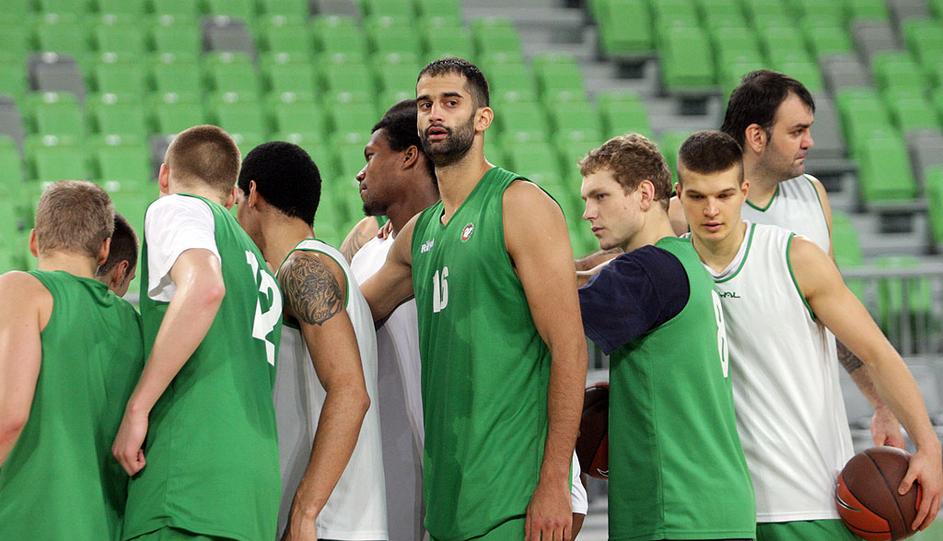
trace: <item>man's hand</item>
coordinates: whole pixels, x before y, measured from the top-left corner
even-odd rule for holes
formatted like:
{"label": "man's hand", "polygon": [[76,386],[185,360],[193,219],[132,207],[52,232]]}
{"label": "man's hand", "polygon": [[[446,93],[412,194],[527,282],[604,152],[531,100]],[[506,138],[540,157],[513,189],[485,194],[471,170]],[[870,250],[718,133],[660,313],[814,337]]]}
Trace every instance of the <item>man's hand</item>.
{"label": "man's hand", "polygon": [[546,482],[540,481],[527,508],[525,528],[525,541],[571,541],[572,515],[570,493],[565,483],[560,483],[557,487],[552,487]]}
{"label": "man's hand", "polygon": [[922,493],[922,499],[912,526],[914,530],[924,530],[934,521],[940,508],[941,498],[941,492],[943,492],[943,461],[940,445],[937,441],[935,445],[920,446],[917,451],[911,458],[908,470],[899,487],[899,493],[904,494],[910,490],[913,483],[917,482]]}
{"label": "man's hand", "polygon": [[112,453],[124,470],[131,476],[135,475],[145,467],[146,463],[143,451],[143,446],[148,428],[148,415],[133,412],[126,410],[112,447]]}
{"label": "man's hand", "polygon": [[900,425],[897,419],[887,406],[882,406],[875,409],[871,424],[871,433],[874,445],[879,446],[890,446],[903,449],[906,448],[906,443],[902,433]]}
{"label": "man's hand", "polygon": [[296,506],[293,502],[288,525],[281,541],[317,541],[316,523],[317,515],[308,513]]}

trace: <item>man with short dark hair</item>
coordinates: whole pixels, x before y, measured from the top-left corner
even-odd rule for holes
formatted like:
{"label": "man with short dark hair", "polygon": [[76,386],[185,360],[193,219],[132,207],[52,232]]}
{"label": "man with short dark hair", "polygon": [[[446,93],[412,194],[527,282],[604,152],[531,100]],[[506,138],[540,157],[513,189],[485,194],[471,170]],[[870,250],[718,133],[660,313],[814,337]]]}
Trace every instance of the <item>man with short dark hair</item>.
{"label": "man with short dark hair", "polygon": [[488,104],[488,83],[478,68],[464,59],[449,58],[432,62],[420,72],[417,83],[417,122],[423,149],[434,164],[442,200],[409,221],[397,235],[384,266],[363,286],[375,320],[381,321],[415,292],[422,360],[422,387],[425,433],[424,485],[427,529],[433,539],[569,539],[571,534],[570,471],[585,379],[586,350],[580,322],[574,269],[565,221],[559,206],[542,190],[514,173],[493,166],[483,156],[484,136],[495,114]]}
{"label": "man with short dark hair", "polygon": [[376,390],[377,370],[375,330],[368,306],[352,279],[346,260],[332,247],[316,239],[312,227],[321,196],[321,177],[316,165],[301,147],[287,142],[273,141],[256,146],[245,158],[238,182],[238,220],[269,262],[277,265],[275,274],[283,291],[286,322],[279,354],[274,396],[279,433],[280,466],[283,482],[278,537],[287,541],[330,540],[388,540],[384,478]]}
{"label": "man with short dark hair", "polygon": [[728,135],[716,131],[695,133],[680,147],[677,189],[691,230],[692,243],[719,292],[727,330],[738,429],[751,474],[756,496],[758,541],[813,541],[855,539],[839,519],[834,500],[835,476],[853,454],[839,383],[834,343],[830,330],[847,343],[871,370],[881,395],[903,422],[917,446],[903,481],[892,489],[905,493],[917,481],[924,496],[912,527],[924,529],[934,520],[939,507],[943,476],[940,443],[932,427],[917,386],[897,352],[884,337],[864,307],[847,288],[833,262],[815,242],[777,226],[747,222],[741,219],[741,209],[751,183],[744,176],[739,145]]}
{"label": "man with short dark hair", "polygon": [[272,392],[281,326],[282,301],[279,287],[258,250],[227,209],[234,203],[234,188],[240,165],[239,150],[230,136],[217,126],[202,125],[180,132],[168,148],[158,179],[161,197],[146,209],[140,303],[148,361],[127,406],[113,448],[114,455],[132,478],[123,533],[124,540],[230,539],[248,541],[275,538],[279,497],[278,452]]}
{"label": "man with short dark hair", "polygon": [[608,263],[579,291],[585,333],[610,356],[609,433],[609,539],[616,541],[670,539],[753,539],[755,531],[754,499],[751,481],[736,430],[727,355],[725,327],[713,285],[688,240],[675,237],[666,212],[671,192],[671,175],[657,147],[641,134],[614,137],[581,160],[583,212],[603,250],[618,248],[625,252]]}
{"label": "man with short dark hair", "polygon": [[111,237],[110,249],[108,259],[96,270],[96,278],[103,282],[116,294],[122,298],[127,292],[130,284],[134,278],[138,259],[138,242],[137,237],[132,227],[122,215],[115,213],[115,224],[114,231]]}
{"label": "man with short dark hair", "polygon": [[113,206],[104,190],[88,182],[62,181],[45,188],[36,210],[36,225],[30,237],[30,250],[38,259],[38,270],[26,272],[11,271],[0,276],[0,540],[35,540],[119,541],[129,479],[107,453],[121,419],[121,411],[141,370],[144,358],[140,319],[130,304],[114,295],[94,277],[96,268],[107,259],[114,220]]}

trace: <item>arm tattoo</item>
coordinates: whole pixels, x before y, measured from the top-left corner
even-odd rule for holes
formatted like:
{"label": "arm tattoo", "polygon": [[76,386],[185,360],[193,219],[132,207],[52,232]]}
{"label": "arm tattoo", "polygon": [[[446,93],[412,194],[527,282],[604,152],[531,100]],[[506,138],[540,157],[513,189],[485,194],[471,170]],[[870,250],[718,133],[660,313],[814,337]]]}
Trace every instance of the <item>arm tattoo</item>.
{"label": "arm tattoo", "polygon": [[857,356],[840,341],[836,341],[838,359],[841,364],[847,373],[851,374],[863,366],[862,361],[857,358]]}
{"label": "arm tattoo", "polygon": [[345,308],[343,294],[335,277],[321,261],[318,255],[311,253],[297,253],[279,275],[287,305],[291,313],[300,321],[308,324],[321,325]]}

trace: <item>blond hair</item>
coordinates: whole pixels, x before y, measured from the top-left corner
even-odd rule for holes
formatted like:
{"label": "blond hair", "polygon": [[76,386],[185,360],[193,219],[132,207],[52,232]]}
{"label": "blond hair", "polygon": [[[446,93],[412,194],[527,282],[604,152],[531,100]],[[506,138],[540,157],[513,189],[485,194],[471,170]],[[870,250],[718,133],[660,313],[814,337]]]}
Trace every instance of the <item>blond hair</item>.
{"label": "blond hair", "polygon": [[238,177],[241,159],[240,152],[235,142],[229,134],[219,127],[211,125],[199,125],[187,129],[177,135],[166,152],[165,162],[175,180],[187,186],[207,186],[222,194],[228,194],[234,186]]}
{"label": "blond hair", "polygon": [[66,251],[92,257],[98,257],[103,241],[111,236],[114,229],[114,208],[109,196],[103,189],[89,182],[68,180],[54,183],[45,189],[39,201],[36,212],[35,234],[38,249],[41,254],[57,251]]}
{"label": "blond hair", "polygon": [[581,173],[584,177],[604,169],[610,171],[615,179],[627,193],[637,189],[642,180],[649,180],[655,187],[655,200],[660,202],[665,209],[672,192],[671,175],[664,158],[654,143],[642,135],[635,133],[613,137],[601,146],[591,151],[579,164]]}

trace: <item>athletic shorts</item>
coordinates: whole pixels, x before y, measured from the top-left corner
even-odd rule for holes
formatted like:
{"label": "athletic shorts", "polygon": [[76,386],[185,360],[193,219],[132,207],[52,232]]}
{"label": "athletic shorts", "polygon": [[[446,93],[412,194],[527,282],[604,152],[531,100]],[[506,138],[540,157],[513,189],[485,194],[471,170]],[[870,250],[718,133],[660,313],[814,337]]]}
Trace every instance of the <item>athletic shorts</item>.
{"label": "athletic shorts", "polygon": [[234,541],[230,538],[210,536],[194,533],[186,530],[170,527],[164,527],[157,530],[133,538],[129,541]]}
{"label": "athletic shorts", "polygon": [[861,541],[858,537],[845,527],[841,520],[835,519],[831,520],[797,521],[774,523],[757,523],[757,541],[819,541],[823,540],[836,541]]}

